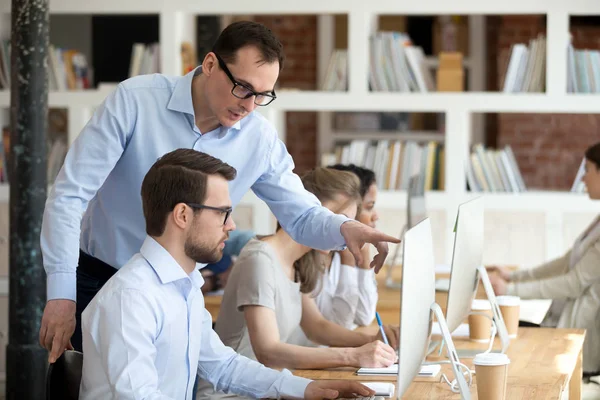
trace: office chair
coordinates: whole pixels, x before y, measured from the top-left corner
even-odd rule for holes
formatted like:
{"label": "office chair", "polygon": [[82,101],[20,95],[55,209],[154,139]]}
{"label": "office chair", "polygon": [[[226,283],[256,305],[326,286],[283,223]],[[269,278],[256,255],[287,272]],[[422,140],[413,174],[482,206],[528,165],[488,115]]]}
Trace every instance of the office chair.
{"label": "office chair", "polygon": [[83,353],[72,350],[66,350],[54,364],[50,364],[47,372],[46,381],[46,400],[78,400],[79,396],[79,392],[82,373]]}

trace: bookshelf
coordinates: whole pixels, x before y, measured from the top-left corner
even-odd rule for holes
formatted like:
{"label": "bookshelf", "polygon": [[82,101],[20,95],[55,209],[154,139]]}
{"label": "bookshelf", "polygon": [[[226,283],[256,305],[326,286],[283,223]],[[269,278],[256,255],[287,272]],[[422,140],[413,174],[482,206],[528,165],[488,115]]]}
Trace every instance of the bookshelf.
{"label": "bookshelf", "polygon": [[[472,144],[479,142],[478,136],[482,131],[474,117],[480,113],[600,113],[600,106],[589,98],[590,94],[567,93],[567,47],[569,39],[569,20],[571,16],[600,14],[600,3],[593,0],[575,0],[569,3],[562,0],[507,0],[500,2],[425,0],[416,3],[387,0],[368,2],[361,0],[309,0],[294,3],[269,0],[253,3],[236,0],[224,2],[199,2],[187,0],[173,0],[167,3],[162,0],[53,0],[49,6],[52,14],[155,14],[159,16],[159,38],[161,49],[161,72],[168,74],[179,74],[181,70],[179,50],[182,41],[194,41],[194,19],[199,15],[230,15],[233,9],[239,15],[315,14],[319,16],[317,54],[321,70],[326,67],[331,51],[331,28],[327,19],[336,14],[348,15],[348,92],[336,92],[278,90],[278,100],[261,112],[275,124],[281,139],[285,141],[285,114],[289,111],[317,111],[323,114],[340,111],[432,112],[445,114],[445,132],[442,137],[446,152],[445,165],[445,191],[427,193],[428,209],[441,215],[445,228],[453,225],[458,205],[474,195],[467,191],[464,164]],[[472,17],[497,14],[539,14],[547,16],[546,45],[546,91],[542,93],[508,93],[475,91],[459,93],[371,93],[368,86],[369,64],[369,37],[375,28],[376,18],[381,15],[436,15],[457,14]],[[545,225],[539,229],[547,239],[539,251],[540,257],[547,258],[560,255],[571,239],[563,232],[578,229],[568,227],[570,215],[574,213],[596,213],[598,208],[584,195],[558,192],[529,192],[520,194],[504,193],[485,193],[486,212],[542,212]],[[82,91],[54,92],[49,94],[49,107],[66,107],[69,111],[69,143],[74,140],[97,106],[111,89],[111,85],[102,85],[97,89]],[[268,233],[273,228],[273,220],[264,204],[250,193],[241,202],[253,210],[252,225],[259,233]],[[405,207],[405,194],[401,192],[381,192],[378,203],[383,212],[402,213]],[[485,51],[485,44],[480,41],[467,59],[470,79],[481,81],[485,75],[485,59],[472,56]],[[331,138],[346,138],[355,133],[331,132],[319,135],[319,149],[324,149]],[[446,228],[443,238],[443,258],[439,262],[450,261],[452,232]],[[10,101],[8,91],[0,91],[0,109],[7,109]],[[0,16],[10,13],[10,2],[0,2]],[[474,21],[472,26],[482,32],[481,18],[469,18]],[[319,120],[319,130],[323,131],[328,120],[326,116]],[[428,66],[435,66],[436,58],[427,58]],[[387,233],[397,234],[396,229],[392,228]]]}

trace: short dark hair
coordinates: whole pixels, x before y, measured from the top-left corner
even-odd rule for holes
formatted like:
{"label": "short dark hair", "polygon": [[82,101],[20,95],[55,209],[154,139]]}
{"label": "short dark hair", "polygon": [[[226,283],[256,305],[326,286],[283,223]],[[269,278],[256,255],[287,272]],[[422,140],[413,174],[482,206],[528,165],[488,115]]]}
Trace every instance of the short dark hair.
{"label": "short dark hair", "polygon": [[600,169],[600,142],[591,146],[586,150],[585,154],[585,158],[591,162],[595,164],[597,169]]}
{"label": "short dark hair", "polygon": [[219,36],[213,46],[212,51],[220,57],[227,63],[235,63],[238,50],[247,46],[254,46],[259,50],[262,56],[262,61],[270,64],[276,61],[279,63],[279,71],[283,69],[285,57],[282,44],[272,31],[264,25],[251,21],[239,21],[231,24],[224,29]]}
{"label": "short dark hair", "polygon": [[235,179],[236,171],[233,167],[210,155],[191,149],[177,149],[164,155],[155,162],[146,174],[142,183],[141,194],[147,234],[153,236],[161,236],[165,229],[167,216],[178,203],[196,203],[203,204],[206,198],[208,176],[217,174],[230,181]]}
{"label": "short dark hair", "polygon": [[360,183],[360,191],[361,197],[364,197],[367,192],[372,184],[376,183],[375,173],[371,170],[351,164],[347,165],[341,164],[337,164],[327,167],[343,171],[348,171],[353,173],[359,177]]}

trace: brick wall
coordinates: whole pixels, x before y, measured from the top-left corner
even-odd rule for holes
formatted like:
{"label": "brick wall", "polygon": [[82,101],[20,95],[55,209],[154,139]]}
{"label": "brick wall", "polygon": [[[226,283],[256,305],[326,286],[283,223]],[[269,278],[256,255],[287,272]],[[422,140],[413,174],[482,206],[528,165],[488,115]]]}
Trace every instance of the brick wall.
{"label": "brick wall", "polygon": [[[496,136],[488,134],[488,145],[511,145],[528,189],[569,190],[581,161],[585,149],[591,144],[600,140],[600,115],[542,114],[499,114],[491,118],[496,120],[496,127],[488,126],[492,132],[496,130]],[[493,91],[502,85],[511,45],[515,43],[526,43],[540,33],[545,33],[546,29],[544,16],[503,16],[489,24],[488,38],[495,37],[495,48],[487,47],[497,54],[496,71],[489,71],[496,76],[488,76],[488,86],[495,77],[498,86],[488,88]],[[600,28],[588,26],[572,26],[574,48],[600,48]]]}
{"label": "brick wall", "polygon": [[[257,16],[253,19],[268,26],[282,41],[286,55],[286,60],[284,68],[279,79],[279,83],[282,88],[295,88],[305,90],[315,90],[317,83],[316,45],[317,37],[317,19],[315,15],[301,16],[290,15],[286,16],[272,16]],[[317,150],[317,118],[316,113],[308,112],[288,112],[286,116],[286,145],[296,165],[295,172],[301,173],[317,166],[316,154]]]}

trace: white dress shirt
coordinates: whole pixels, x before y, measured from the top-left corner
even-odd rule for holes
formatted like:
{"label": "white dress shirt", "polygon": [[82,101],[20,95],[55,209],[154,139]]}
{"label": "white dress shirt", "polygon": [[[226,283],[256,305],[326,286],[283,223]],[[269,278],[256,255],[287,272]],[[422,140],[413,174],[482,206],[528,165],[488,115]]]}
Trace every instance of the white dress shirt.
{"label": "white dress shirt", "polygon": [[203,280],[197,269],[188,276],[162,245],[147,236],[140,251],[107,282],[84,311],[82,315],[83,346],[84,356],[80,400],[111,399],[191,400],[196,374],[212,383],[217,389],[255,398],[274,397],[302,398],[310,380],[292,376],[289,371],[278,372],[239,355],[222,343],[212,328],[212,318],[205,308],[201,288]]}

